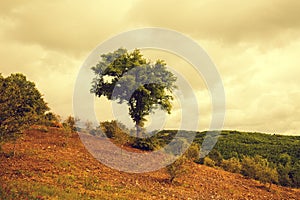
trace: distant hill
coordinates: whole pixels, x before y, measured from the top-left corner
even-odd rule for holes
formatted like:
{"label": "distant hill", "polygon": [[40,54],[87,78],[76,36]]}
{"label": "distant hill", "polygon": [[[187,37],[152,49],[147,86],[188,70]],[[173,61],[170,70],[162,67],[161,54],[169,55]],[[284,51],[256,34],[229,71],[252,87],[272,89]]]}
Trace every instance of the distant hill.
{"label": "distant hill", "polygon": [[[293,164],[294,163],[300,160],[300,136],[295,136],[273,135],[261,133],[253,132],[243,132],[235,131],[225,130],[218,134],[212,134],[215,132],[202,131],[204,132],[182,131],[186,134],[195,134],[194,142],[199,144],[200,147],[206,134],[213,136],[218,137],[218,141],[214,148],[219,151],[222,155],[224,159],[226,159],[237,156],[241,158],[244,155],[253,156],[258,154],[266,158],[272,162],[278,162],[279,156],[281,154],[286,153],[291,156]],[[170,142],[174,138],[178,131],[176,130],[163,130],[158,133],[154,138],[160,141],[160,145],[164,145]]]}
{"label": "distant hill", "polygon": [[[223,159],[237,158],[241,159],[245,156],[255,157],[255,155],[259,155],[268,160],[274,168],[275,167],[279,171],[288,170],[286,177],[280,177],[279,173],[279,179],[291,179],[289,180],[281,180],[278,182],[282,185],[287,185],[295,187],[300,187],[300,136],[293,136],[275,135],[253,132],[244,132],[225,130],[218,134],[216,134],[212,131],[197,132],[187,131],[180,131],[186,134],[195,134],[194,142],[201,146],[205,136],[208,135],[212,137],[217,137],[217,142],[213,150],[220,153]],[[168,143],[174,138],[178,131],[176,130],[163,130],[152,138],[154,140],[158,140],[161,146],[163,146]],[[291,160],[289,164],[287,165],[286,157]]]}
{"label": "distant hill", "polygon": [[[0,157],[0,199],[269,199],[300,199],[300,190],[277,186],[273,186],[270,192],[261,183],[251,179],[247,179],[240,175],[194,163],[188,163],[185,175],[179,178],[172,185],[168,180],[168,176],[164,169],[149,173],[137,174],[129,174],[106,167],[91,156],[82,144],[76,133],[67,133],[61,129],[55,128],[40,127],[31,129],[25,132],[22,137],[17,140],[16,144],[7,143],[2,146],[3,150]],[[263,146],[273,152],[288,152],[294,160],[299,159],[299,154],[293,152],[299,141],[299,137],[284,137],[280,142],[275,139],[281,136],[244,133],[225,131],[220,137],[216,147],[222,153],[225,158],[230,157],[230,153],[235,147],[238,154],[246,152],[240,148],[248,148],[247,144],[257,144],[253,151],[264,152]],[[204,133],[197,133],[196,141],[201,143]],[[12,157],[12,152],[15,145],[16,155]],[[159,135],[161,139],[169,134]],[[165,133],[172,133],[172,131],[165,131]],[[123,150],[129,150],[128,146]]]}

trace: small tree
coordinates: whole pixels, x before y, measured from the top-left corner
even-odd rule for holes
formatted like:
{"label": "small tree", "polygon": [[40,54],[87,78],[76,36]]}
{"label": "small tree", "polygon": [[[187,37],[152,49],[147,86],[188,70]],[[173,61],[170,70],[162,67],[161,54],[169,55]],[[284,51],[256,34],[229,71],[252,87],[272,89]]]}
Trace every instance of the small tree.
{"label": "small tree", "polygon": [[146,121],[145,117],[158,108],[159,108],[170,113],[172,107],[170,102],[173,98],[171,95],[176,86],[175,85],[176,78],[172,73],[167,70],[165,61],[157,60],[154,64],[144,58],[138,49],[137,49],[130,53],[125,49],[121,48],[111,53],[101,55],[101,61],[91,68],[96,76],[93,80],[92,84],[91,93],[94,93],[98,97],[104,96],[111,100],[116,100],[120,103],[126,102],[129,107],[129,113],[136,126],[136,134],[139,138],[140,131]]}
{"label": "small tree", "polygon": [[269,183],[269,190],[271,187],[272,183],[278,183],[278,174],[276,169],[269,166],[269,162],[265,159],[258,155],[254,155],[256,156],[252,158],[247,156],[243,158],[242,163],[242,171],[241,169],[242,174],[251,178],[253,178],[260,181],[260,182],[264,184]]}
{"label": "small tree", "polygon": [[180,176],[186,172],[186,168],[185,170],[184,165],[187,161],[187,158],[184,156],[181,157],[171,164],[166,167],[166,170],[170,177],[170,179],[169,179],[172,184],[174,180],[174,179]]}
{"label": "small tree", "polygon": [[174,179],[180,176],[186,172],[187,170],[187,168],[185,168],[185,163],[186,163],[190,161],[194,161],[199,159],[200,152],[199,151],[199,147],[198,145],[193,143],[184,153],[181,157],[180,157],[174,162],[166,167],[166,170],[170,177],[170,179],[169,179],[171,183],[175,180]]}

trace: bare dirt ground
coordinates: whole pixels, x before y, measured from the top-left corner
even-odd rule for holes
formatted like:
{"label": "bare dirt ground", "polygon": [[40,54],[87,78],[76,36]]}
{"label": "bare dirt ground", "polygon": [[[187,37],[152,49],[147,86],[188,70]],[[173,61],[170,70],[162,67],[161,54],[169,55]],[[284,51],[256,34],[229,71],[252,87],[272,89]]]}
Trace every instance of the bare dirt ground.
{"label": "bare dirt ground", "polygon": [[[44,130],[33,128],[24,133],[22,137],[17,140],[15,147],[16,155],[12,157],[10,153],[13,149],[14,145],[9,143],[3,145],[4,153],[0,157],[0,175],[1,199],[112,199],[268,199],[300,199],[300,190],[282,187],[273,185],[270,191],[257,181],[245,178],[239,174],[235,174],[193,163],[188,163],[187,172],[172,184],[168,180],[168,175],[163,168],[155,172],[141,173],[126,173],[109,168],[102,164],[89,153],[81,142],[77,133],[67,134],[63,130],[55,128],[46,128],[49,130]],[[107,155],[114,155],[107,149],[106,159],[111,158]],[[126,151],[140,152],[137,150],[133,150],[126,147]],[[129,158],[126,162],[130,162]]]}

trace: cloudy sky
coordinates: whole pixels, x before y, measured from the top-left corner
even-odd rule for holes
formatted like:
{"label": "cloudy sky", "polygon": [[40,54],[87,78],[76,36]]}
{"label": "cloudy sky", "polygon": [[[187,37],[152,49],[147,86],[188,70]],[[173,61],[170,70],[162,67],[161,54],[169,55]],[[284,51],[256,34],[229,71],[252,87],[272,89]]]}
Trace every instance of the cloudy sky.
{"label": "cloudy sky", "polygon": [[[215,64],[224,84],[226,99],[226,116],[223,129],[229,129],[287,134],[299,134],[300,120],[300,53],[300,2],[296,0],[266,0],[242,1],[234,0],[224,1],[204,0],[172,1],[168,0],[158,1],[127,0],[95,1],[58,0],[50,1],[26,0],[9,0],[0,2],[0,73],[6,76],[12,73],[20,72],[26,75],[30,81],[34,81],[53,111],[63,116],[73,114],[72,103],[74,85],[80,68],[93,49],[102,42],[122,32],[145,27],[159,27],[175,30],[191,38],[202,46]],[[211,107],[209,91],[200,76],[195,76],[191,66],[179,57],[165,52],[145,50],[144,54],[151,59],[162,58],[171,66],[189,81],[193,88],[198,101],[200,114],[200,130],[207,129],[211,116]],[[99,120],[112,119],[112,113],[107,108],[108,102],[102,100],[96,102],[96,110]],[[174,113],[165,122],[166,128],[173,128],[180,118],[180,103],[174,101]],[[156,123],[154,118],[148,122]]]}

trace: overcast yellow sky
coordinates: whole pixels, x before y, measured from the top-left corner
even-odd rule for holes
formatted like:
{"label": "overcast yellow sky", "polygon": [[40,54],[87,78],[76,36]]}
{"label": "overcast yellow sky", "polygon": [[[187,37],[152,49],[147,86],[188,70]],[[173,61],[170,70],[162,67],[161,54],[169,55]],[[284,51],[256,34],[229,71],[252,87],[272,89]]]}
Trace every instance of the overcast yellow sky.
{"label": "overcast yellow sky", "polygon": [[[98,0],[90,1],[62,0],[47,1],[31,0],[8,0],[0,2],[0,73],[6,76],[11,73],[20,72],[26,75],[30,81],[34,81],[53,111],[63,116],[72,114],[72,98],[75,81],[80,67],[91,51],[100,43],[119,33],[137,28],[148,27],[159,27],[171,29],[182,33],[194,39],[199,45],[203,47],[216,65],[224,84],[226,99],[226,117],[223,129],[229,129],[287,134],[299,134],[300,120],[300,53],[300,1],[294,0],[263,0],[245,1],[233,0],[225,1],[203,0],[174,1],[166,0],[162,1],[122,0],[102,1]],[[204,122],[200,129],[206,129],[206,124],[209,120],[209,107],[207,89],[201,87],[196,93],[204,112],[202,118]],[[161,56],[168,64],[178,65],[182,62],[170,55],[165,55],[162,52]],[[178,108],[171,119],[175,120]],[[150,52],[145,52],[149,57],[154,55]],[[171,120],[168,125],[172,127]],[[192,74],[187,73],[186,77]]]}

